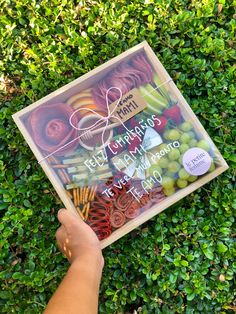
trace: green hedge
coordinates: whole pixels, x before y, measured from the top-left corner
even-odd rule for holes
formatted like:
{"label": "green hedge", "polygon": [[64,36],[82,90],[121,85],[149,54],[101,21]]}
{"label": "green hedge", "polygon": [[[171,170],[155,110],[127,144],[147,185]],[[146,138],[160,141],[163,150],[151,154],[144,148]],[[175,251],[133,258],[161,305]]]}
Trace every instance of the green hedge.
{"label": "green hedge", "polygon": [[68,264],[56,248],[54,235],[58,225],[56,213],[61,206],[60,201],[11,118],[12,114],[145,39],[147,40],[178,86],[231,167],[222,175],[135,230],[105,250],[104,254],[106,263],[100,292],[100,313],[166,313],[234,313],[236,306],[235,299],[236,245],[234,241],[235,235],[235,139],[236,135],[235,108],[235,41],[236,17],[233,0],[155,0],[76,1],[68,0],[1,0],[0,5],[0,102],[0,215],[2,221],[0,225],[0,276],[1,282],[0,313],[41,313],[50,297],[68,268]]}

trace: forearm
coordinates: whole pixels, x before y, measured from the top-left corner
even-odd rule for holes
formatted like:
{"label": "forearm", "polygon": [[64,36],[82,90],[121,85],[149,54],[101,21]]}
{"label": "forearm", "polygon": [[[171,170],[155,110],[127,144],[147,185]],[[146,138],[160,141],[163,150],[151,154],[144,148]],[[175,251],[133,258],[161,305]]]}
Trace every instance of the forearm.
{"label": "forearm", "polygon": [[97,313],[99,288],[101,277],[103,265],[103,261],[101,255],[91,257],[89,256],[82,258],[71,265],[66,275],[55,293],[48,304],[44,314],[76,314],[80,313],[93,314]]}

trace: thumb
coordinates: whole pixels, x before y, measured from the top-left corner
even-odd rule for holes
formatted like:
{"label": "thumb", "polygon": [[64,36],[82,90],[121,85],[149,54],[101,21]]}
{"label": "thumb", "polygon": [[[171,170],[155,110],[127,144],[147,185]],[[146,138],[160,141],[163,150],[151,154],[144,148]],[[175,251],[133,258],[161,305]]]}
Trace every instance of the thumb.
{"label": "thumb", "polygon": [[59,221],[66,229],[70,229],[71,227],[72,226],[76,224],[76,223],[80,223],[80,219],[82,223],[82,219],[78,216],[80,215],[75,215],[77,214],[73,212],[64,208],[63,208],[58,211],[58,215],[57,216]]}

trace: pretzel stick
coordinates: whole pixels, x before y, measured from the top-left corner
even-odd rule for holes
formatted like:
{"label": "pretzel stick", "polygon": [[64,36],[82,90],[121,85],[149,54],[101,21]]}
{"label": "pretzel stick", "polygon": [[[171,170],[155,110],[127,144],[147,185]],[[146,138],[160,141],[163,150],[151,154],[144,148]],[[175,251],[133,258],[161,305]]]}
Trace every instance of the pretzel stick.
{"label": "pretzel stick", "polygon": [[95,185],[94,188],[93,195],[92,193],[91,201],[93,201],[95,197],[95,194],[97,189],[97,185]]}
{"label": "pretzel stick", "polygon": [[84,195],[85,187],[82,187],[82,192],[81,199],[81,203],[84,204]]}
{"label": "pretzel stick", "polygon": [[86,210],[86,203],[83,207],[82,212],[82,214],[85,214]]}
{"label": "pretzel stick", "polygon": [[95,186],[92,186],[90,190],[89,196],[88,200],[89,199],[90,202],[92,199],[92,197]]}
{"label": "pretzel stick", "polygon": [[85,197],[85,202],[87,203],[88,202],[89,188],[89,187],[86,188]]}
{"label": "pretzel stick", "polygon": [[79,207],[76,207],[76,209],[82,219],[85,220],[84,216],[81,211]]}
{"label": "pretzel stick", "polygon": [[87,203],[85,202],[86,190],[88,188],[84,187],[83,200],[83,204]]}
{"label": "pretzel stick", "polygon": [[79,187],[79,203],[81,203],[81,200],[82,188]]}
{"label": "pretzel stick", "polygon": [[90,203],[87,203],[85,216],[86,221],[88,218],[89,211],[90,207]]}
{"label": "pretzel stick", "polygon": [[77,201],[79,205],[79,198],[80,200],[79,193],[79,188],[76,188]]}
{"label": "pretzel stick", "polygon": [[78,206],[78,201],[77,197],[76,188],[74,188],[73,191],[73,200],[76,207]]}

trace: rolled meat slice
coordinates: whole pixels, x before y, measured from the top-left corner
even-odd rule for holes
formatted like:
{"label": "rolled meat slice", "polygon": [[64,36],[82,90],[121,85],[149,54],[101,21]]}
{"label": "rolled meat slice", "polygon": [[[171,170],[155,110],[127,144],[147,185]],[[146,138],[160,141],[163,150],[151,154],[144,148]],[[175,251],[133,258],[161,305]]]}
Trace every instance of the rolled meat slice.
{"label": "rolled meat slice", "polygon": [[126,220],[125,216],[123,212],[118,210],[114,210],[114,212],[113,210],[110,216],[110,220],[112,227],[116,228],[120,228],[124,224]]}

